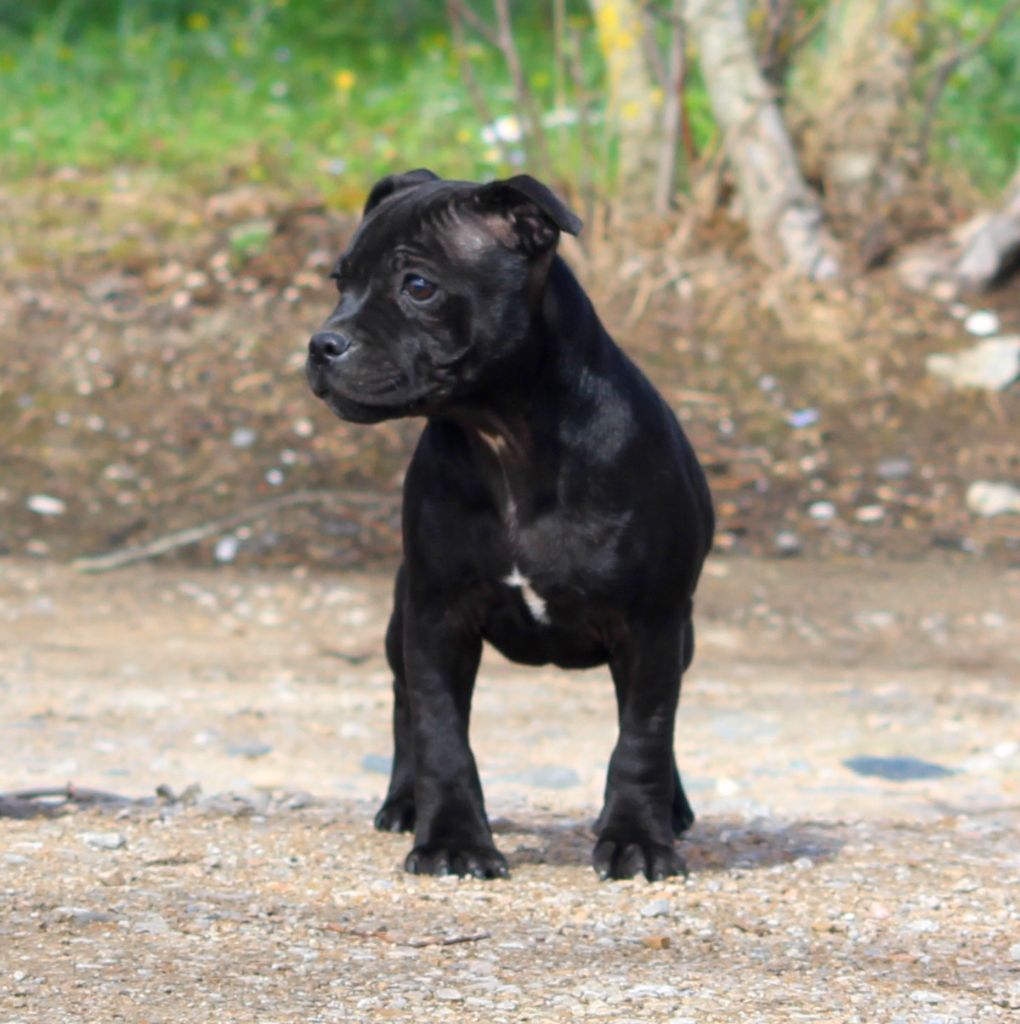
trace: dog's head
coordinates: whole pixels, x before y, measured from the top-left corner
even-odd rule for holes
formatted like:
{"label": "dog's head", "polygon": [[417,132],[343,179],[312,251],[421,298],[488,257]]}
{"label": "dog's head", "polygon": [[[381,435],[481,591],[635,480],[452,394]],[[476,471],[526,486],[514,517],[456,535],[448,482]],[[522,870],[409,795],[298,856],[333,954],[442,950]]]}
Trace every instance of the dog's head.
{"label": "dog's head", "polygon": [[438,413],[484,388],[518,358],[542,296],[561,230],[576,235],[582,224],[547,187],[526,174],[486,184],[446,181],[424,169],[383,178],[370,192],[361,224],[333,273],[340,295],[336,308],[310,341],[306,370],[311,389],[341,418],[356,422],[373,422],[401,416]]}

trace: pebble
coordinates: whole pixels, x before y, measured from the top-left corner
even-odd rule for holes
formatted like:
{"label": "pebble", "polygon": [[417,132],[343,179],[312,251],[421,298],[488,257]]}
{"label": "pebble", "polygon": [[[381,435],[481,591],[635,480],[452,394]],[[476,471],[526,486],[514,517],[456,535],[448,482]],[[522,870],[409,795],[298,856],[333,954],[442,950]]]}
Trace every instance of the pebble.
{"label": "pebble", "polygon": [[955,771],[938,764],[910,756],[888,757],[860,756],[843,760],[843,765],[858,775],[900,782],[944,778],[954,775]]}
{"label": "pebble", "polygon": [[966,494],[966,504],[970,510],[980,515],[987,517],[1010,513],[1020,513],[1020,488],[1008,483],[993,481],[976,481],[968,487]]}
{"label": "pebble", "polygon": [[860,506],[855,513],[855,517],[859,522],[867,523],[880,522],[885,516],[885,508],[881,505]]}
{"label": "pebble", "polygon": [[86,925],[96,923],[107,923],[117,920],[112,913],[84,908],[64,906],[55,908],[51,916],[54,921],[70,923],[76,925]]}
{"label": "pebble", "polygon": [[1010,945],[1008,952],[1009,958],[1014,962],[1020,962],[1020,942]]}
{"label": "pebble", "polygon": [[880,479],[893,480],[904,479],[910,476],[913,470],[912,462],[908,459],[894,457],[881,460],[877,465],[876,472]]}
{"label": "pebble", "polygon": [[216,544],[214,550],[214,557],[217,562],[224,563],[228,563],[235,560],[240,547],[240,543],[237,537],[232,535],[228,535],[219,539]]}
{"label": "pebble", "polygon": [[228,745],[226,751],[229,756],[242,757],[250,759],[256,759],[270,753],[273,749],[270,744],[255,740],[250,741],[244,741],[234,744]]}
{"label": "pebble", "polygon": [[817,409],[810,408],[790,412],[785,418],[788,425],[795,429],[802,429],[816,424],[819,419],[819,413]]}
{"label": "pebble", "polygon": [[85,843],[94,848],[112,851],[124,848],[127,844],[127,838],[122,833],[98,832],[84,832],[79,834],[79,838]]}
{"label": "pebble", "polygon": [[914,1002],[926,1004],[935,1004],[943,1001],[943,996],[936,992],[929,990],[919,989],[910,992],[910,999]]}
{"label": "pebble", "polygon": [[266,482],[273,486],[280,486],[284,480],[284,474],[279,468],[271,468],[265,475]]}
{"label": "pebble", "polygon": [[670,911],[670,902],[666,899],[657,899],[646,904],[639,909],[640,916],[648,918],[667,916]]}
{"label": "pebble", "polygon": [[793,556],[799,554],[802,546],[800,537],[794,531],[784,530],[776,534],[775,539],[775,546],[779,554],[786,556]]}
{"label": "pebble", "polygon": [[66,503],[61,499],[45,494],[34,494],[27,499],[26,504],[29,510],[39,515],[46,516],[58,516],[66,513]]}
{"label": "pebble", "polygon": [[836,508],[831,502],[825,501],[818,501],[812,503],[808,508],[808,514],[811,519],[821,522],[832,520],[836,515]]}
{"label": "pebble", "polygon": [[253,446],[257,439],[257,432],[249,428],[240,427],[232,431],[231,438],[231,444],[236,448],[244,449]]}
{"label": "pebble", "polygon": [[458,1002],[463,1000],[463,994],[458,990],[454,988],[437,988],[434,994],[436,999],[445,1001]]}
{"label": "pebble", "polygon": [[138,933],[143,934],[164,935],[169,933],[171,929],[165,918],[157,914],[150,914],[142,917],[136,921],[133,930]]}
{"label": "pebble", "polygon": [[987,337],[994,334],[999,330],[1000,324],[999,318],[994,312],[987,310],[976,310],[965,316],[964,327],[970,334],[981,337]]}

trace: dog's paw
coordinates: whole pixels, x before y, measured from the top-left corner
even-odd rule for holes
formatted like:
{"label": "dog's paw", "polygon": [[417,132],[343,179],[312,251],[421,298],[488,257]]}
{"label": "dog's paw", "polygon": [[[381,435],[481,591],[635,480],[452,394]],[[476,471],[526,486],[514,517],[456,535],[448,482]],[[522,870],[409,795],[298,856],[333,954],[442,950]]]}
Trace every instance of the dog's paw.
{"label": "dog's paw", "polygon": [[460,848],[434,847],[415,847],[406,858],[405,870],[413,874],[471,876],[482,879],[509,878],[509,869],[504,857],[495,847],[478,845]]}
{"label": "dog's paw", "polygon": [[593,866],[600,879],[624,879],[643,874],[648,881],[658,881],[668,877],[687,874],[686,864],[678,852],[670,845],[634,842],[626,843],[606,839],[597,842],[593,855]]}
{"label": "dog's paw", "polygon": [[374,819],[374,827],[380,831],[396,833],[413,831],[415,826],[415,809],[413,798],[403,799],[387,800],[378,811]]}

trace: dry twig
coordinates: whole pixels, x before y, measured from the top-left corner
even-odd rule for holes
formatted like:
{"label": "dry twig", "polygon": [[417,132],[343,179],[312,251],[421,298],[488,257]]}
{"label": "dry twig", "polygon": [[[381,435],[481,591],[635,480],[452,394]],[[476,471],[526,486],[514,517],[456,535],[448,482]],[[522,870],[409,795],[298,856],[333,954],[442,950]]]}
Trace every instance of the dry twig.
{"label": "dry twig", "polygon": [[285,508],[331,502],[363,503],[380,501],[378,496],[334,491],[299,491],[272,499],[221,518],[161,536],[143,544],[126,547],[102,555],[81,557],[72,561],[72,567],[80,572],[95,573],[110,571],[136,562],[151,559],[199,542],[211,536],[231,530],[252,520],[266,516]]}

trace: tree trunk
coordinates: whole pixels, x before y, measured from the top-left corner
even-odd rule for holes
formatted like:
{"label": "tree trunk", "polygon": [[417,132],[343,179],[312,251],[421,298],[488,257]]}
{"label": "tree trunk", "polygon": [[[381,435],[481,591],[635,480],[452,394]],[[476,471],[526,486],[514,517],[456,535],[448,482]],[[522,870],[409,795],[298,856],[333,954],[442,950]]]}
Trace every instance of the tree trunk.
{"label": "tree trunk", "polygon": [[778,105],[757,64],[741,0],[687,0],[687,21],[700,55],[701,67],[716,119],[722,129],[728,157],[735,172],[755,251],[769,265],[788,268],[801,275],[817,280],[835,277],[840,272],[834,242],[825,226],[819,199],[804,182]]}
{"label": "tree trunk", "polygon": [[642,45],[643,28],[639,3],[635,0],[590,0],[595,19],[599,46],[606,64],[608,80],[608,118],[619,146],[617,198],[625,208],[637,212],[649,210],[652,206],[659,150],[658,143],[659,112],[662,100],[661,90],[656,87],[646,63]]}
{"label": "tree trunk", "polygon": [[815,169],[825,186],[829,214],[865,245],[875,246],[875,227],[886,218],[890,205],[902,192],[906,182],[906,149],[903,145],[921,13],[921,0],[834,0],[826,18],[826,43],[822,49],[804,61],[793,98],[806,115],[803,152],[806,166]]}

